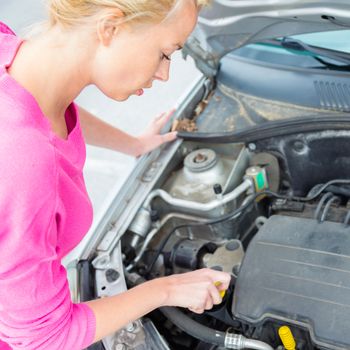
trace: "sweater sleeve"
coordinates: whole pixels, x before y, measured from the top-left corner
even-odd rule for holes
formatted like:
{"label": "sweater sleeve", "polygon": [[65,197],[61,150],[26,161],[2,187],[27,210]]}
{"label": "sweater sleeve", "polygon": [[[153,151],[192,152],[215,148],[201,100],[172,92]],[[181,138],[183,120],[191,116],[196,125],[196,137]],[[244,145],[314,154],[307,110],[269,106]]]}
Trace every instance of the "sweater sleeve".
{"label": "sweater sleeve", "polygon": [[6,342],[15,350],[59,350],[79,350],[91,345],[95,332],[95,317],[93,311],[85,303],[72,303],[65,269],[62,265],[57,253],[57,226],[59,222],[56,212],[57,200],[57,174],[54,151],[47,142],[36,142],[20,137],[14,141],[7,137],[0,139],[0,166],[1,170],[0,185],[0,339]]}

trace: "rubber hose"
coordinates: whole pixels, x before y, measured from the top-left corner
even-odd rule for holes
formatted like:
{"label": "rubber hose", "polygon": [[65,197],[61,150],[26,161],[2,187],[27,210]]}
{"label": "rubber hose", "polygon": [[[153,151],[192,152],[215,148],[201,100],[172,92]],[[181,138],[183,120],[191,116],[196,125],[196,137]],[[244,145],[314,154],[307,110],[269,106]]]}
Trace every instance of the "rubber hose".
{"label": "rubber hose", "polygon": [[225,338],[226,334],[223,332],[215,330],[211,328],[205,326],[195,321],[186,315],[178,309],[174,307],[163,307],[158,309],[181,330],[202,341],[208,343],[217,345],[223,347],[225,346]]}

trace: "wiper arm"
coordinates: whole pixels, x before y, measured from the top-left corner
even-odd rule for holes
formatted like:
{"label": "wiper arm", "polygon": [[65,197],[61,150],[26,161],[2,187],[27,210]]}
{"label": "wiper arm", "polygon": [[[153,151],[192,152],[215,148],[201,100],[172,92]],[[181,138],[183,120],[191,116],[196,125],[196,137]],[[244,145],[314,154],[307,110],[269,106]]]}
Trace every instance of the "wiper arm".
{"label": "wiper arm", "polygon": [[285,37],[281,40],[274,40],[274,43],[279,43],[283,48],[293,50],[295,51],[308,52],[316,56],[320,56],[326,58],[332,59],[345,64],[348,65],[350,64],[350,55],[346,53],[343,53],[336,51],[328,49],[317,47],[307,44],[300,40],[288,37]]}

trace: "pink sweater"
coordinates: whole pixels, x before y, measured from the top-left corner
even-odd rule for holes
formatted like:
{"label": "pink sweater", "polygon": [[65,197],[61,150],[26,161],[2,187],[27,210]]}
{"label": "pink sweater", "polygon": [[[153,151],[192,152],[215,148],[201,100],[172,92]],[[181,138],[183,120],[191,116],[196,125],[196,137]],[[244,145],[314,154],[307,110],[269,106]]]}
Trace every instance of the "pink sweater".
{"label": "pink sweater", "polygon": [[40,350],[79,350],[91,345],[95,334],[95,316],[91,308],[84,304],[75,304],[71,301],[65,268],[61,264],[62,257],[78,244],[91,225],[92,219],[92,207],[85,186],[82,171],[86,156],[86,150],[79,122],[76,105],[72,104],[67,110],[65,116],[69,135],[66,141],[53,133],[49,121],[43,114],[33,96],[8,74],[6,68],[10,66],[22,41],[7,27],[0,22],[0,340],[0,349],[8,349],[7,342],[13,349]]}

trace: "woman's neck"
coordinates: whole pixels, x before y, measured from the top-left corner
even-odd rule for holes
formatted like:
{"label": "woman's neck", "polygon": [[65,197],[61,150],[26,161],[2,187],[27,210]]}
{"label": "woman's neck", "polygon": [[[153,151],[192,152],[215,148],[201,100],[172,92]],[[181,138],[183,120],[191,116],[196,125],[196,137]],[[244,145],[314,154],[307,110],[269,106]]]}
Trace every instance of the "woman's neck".
{"label": "woman's neck", "polygon": [[45,116],[49,118],[53,124],[58,124],[62,119],[67,108],[70,104],[79,94],[83,88],[91,83],[89,67],[93,54],[91,48],[85,47],[81,44],[88,41],[84,38],[87,34],[82,31],[78,32],[64,32],[59,28],[54,27],[46,32],[24,42],[20,48],[11,67],[9,69],[9,74],[34,96]]}

